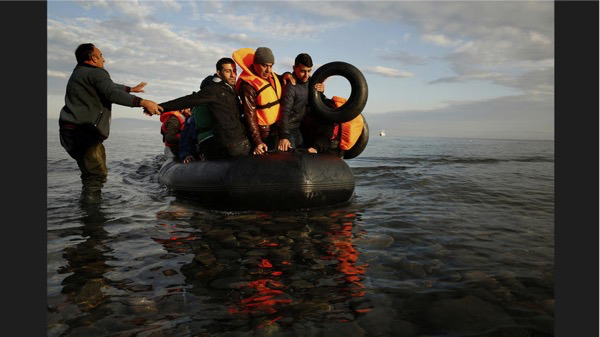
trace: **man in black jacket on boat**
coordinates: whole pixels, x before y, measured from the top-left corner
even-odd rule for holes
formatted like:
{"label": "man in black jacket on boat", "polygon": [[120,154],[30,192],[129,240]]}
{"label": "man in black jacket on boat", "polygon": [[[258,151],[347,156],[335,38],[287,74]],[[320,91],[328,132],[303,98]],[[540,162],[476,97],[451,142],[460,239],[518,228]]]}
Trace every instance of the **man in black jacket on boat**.
{"label": "man in black jacket on boat", "polygon": [[217,75],[220,80],[210,82],[199,91],[170,101],[159,104],[165,111],[170,111],[193,107],[198,105],[207,104],[213,121],[212,126],[215,140],[213,143],[214,149],[210,153],[214,154],[212,158],[219,157],[233,157],[250,154],[250,144],[241,120],[241,102],[235,90],[237,71],[235,61],[230,58],[222,58],[216,63]]}
{"label": "man in black jacket on boat", "polygon": [[[304,148],[304,139],[300,130],[301,123],[305,116],[308,109],[310,109],[308,102],[308,84],[313,65],[312,59],[310,55],[305,53],[301,53],[296,56],[294,63],[292,76],[295,80],[296,84],[290,83],[284,86],[282,95],[281,106],[281,117],[277,123],[279,131],[279,140],[277,148],[281,151],[285,151],[296,148]],[[317,83],[315,86],[316,90],[320,92],[324,99],[324,83]]]}

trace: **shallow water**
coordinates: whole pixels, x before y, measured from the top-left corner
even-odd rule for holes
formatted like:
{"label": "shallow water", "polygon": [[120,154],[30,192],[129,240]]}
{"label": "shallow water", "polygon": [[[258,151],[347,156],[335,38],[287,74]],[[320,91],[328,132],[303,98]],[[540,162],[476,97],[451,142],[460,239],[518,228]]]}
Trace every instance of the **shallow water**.
{"label": "shallow water", "polygon": [[60,146],[56,131],[48,129],[48,270],[48,336],[489,336],[554,336],[554,142],[435,138],[372,137],[363,155],[348,161],[356,178],[355,198],[350,204],[335,208],[290,212],[220,212],[208,210],[192,201],[177,198],[158,183],[156,175],[162,162],[162,146],[158,129],[112,130],[106,146],[110,178],[103,191],[103,203],[93,208],[78,205],[80,186],[77,167]]}

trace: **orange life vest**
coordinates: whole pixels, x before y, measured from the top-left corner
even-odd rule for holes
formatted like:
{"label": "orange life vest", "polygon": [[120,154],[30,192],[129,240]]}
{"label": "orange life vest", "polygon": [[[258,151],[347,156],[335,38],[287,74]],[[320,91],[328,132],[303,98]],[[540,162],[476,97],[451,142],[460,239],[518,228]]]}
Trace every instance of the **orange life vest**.
{"label": "orange life vest", "polygon": [[282,92],[281,86],[275,73],[271,73],[271,78],[267,81],[254,74],[250,69],[254,59],[254,50],[247,48],[241,48],[233,53],[232,57],[242,70],[242,72],[237,81],[235,89],[239,91],[241,81],[246,81],[256,89],[258,96],[256,100],[256,113],[259,125],[267,126],[273,124],[280,118],[281,108],[280,100]]}
{"label": "orange life vest", "polygon": [[185,120],[185,116],[178,110],[174,110],[176,111],[171,111],[162,113],[160,116],[160,120],[162,124],[161,127],[161,133],[163,136],[163,141],[165,144],[165,146],[174,146],[177,144],[173,144],[167,143],[165,138],[166,132],[166,124],[168,120],[169,120],[171,116],[175,116],[179,121],[180,122],[179,133],[177,134],[177,138],[180,138],[180,134],[184,127]]}
{"label": "orange life vest", "polygon": [[[362,114],[360,114],[352,120],[342,123],[341,124],[341,132],[340,143],[339,148],[345,151],[351,149],[357,141],[361,135],[363,130],[364,122]],[[332,96],[332,100],[337,108],[343,105],[347,100],[347,99],[336,96]]]}

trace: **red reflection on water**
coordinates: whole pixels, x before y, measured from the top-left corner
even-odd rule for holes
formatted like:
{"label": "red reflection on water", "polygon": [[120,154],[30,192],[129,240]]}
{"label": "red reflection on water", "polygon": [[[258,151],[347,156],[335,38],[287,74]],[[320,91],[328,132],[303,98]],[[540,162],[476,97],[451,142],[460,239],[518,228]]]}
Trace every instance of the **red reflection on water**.
{"label": "red reflection on water", "polygon": [[[350,283],[348,289],[352,297],[361,297],[365,295],[364,286],[361,282],[363,278],[359,275],[363,275],[368,264],[358,265],[356,264],[358,259],[359,253],[354,247],[352,243],[353,234],[352,236],[353,219],[352,221],[344,222],[339,230],[333,230],[327,233],[333,245],[328,251],[331,258],[336,258],[338,261],[338,270],[345,274],[345,280]],[[354,218],[356,215],[351,213],[344,216],[344,218]]]}
{"label": "red reflection on water", "polygon": [[264,324],[259,325],[257,328],[260,328],[271,325],[272,324],[283,317],[284,316],[280,316]]}
{"label": "red reflection on water", "polygon": [[272,268],[273,266],[270,261],[266,259],[262,259],[258,266],[261,268]]}
{"label": "red reflection on water", "polygon": [[[228,310],[230,314],[241,313],[252,313],[256,311],[261,311],[270,314],[277,312],[275,306],[280,303],[291,303],[293,300],[282,298],[278,298],[276,297],[285,293],[279,289],[283,288],[283,284],[280,283],[271,279],[260,279],[241,286],[244,287],[249,287],[255,290],[255,294],[249,297],[242,299],[238,308],[229,308]],[[272,320],[271,323],[281,318],[281,317]]]}
{"label": "red reflection on water", "polygon": [[[257,275],[259,279],[238,285],[243,297],[229,306],[227,310],[231,314],[269,315],[270,320],[262,322],[257,328],[265,327],[272,324],[287,315],[294,315],[294,310],[298,310],[295,305],[304,302],[311,303],[320,301],[312,298],[293,298],[288,294],[304,294],[303,289],[291,289],[295,285],[283,276],[283,271],[290,271],[291,262],[287,261],[280,261],[276,259],[258,258],[254,265],[255,271],[249,271],[249,275]],[[352,232],[356,214],[339,212],[327,215],[334,220],[333,224],[326,224],[328,231],[322,232],[326,236],[322,239],[314,240],[322,244],[315,244],[313,248],[321,254],[317,259],[338,261],[323,271],[328,274],[341,275],[338,279],[340,283],[330,291],[344,294],[346,299],[365,296],[365,287],[362,283],[366,268],[369,264],[358,264],[359,252],[355,249],[353,242],[355,233]],[[256,247],[268,248],[276,250],[283,246],[266,238],[256,243]],[[363,308],[351,309],[357,314],[363,314],[369,312],[373,308]],[[308,265],[299,266],[300,270],[310,268],[314,257],[305,259]],[[347,319],[332,314],[334,319],[340,321],[347,321]],[[340,300],[338,296],[331,300],[336,302]]]}
{"label": "red reflection on water", "polygon": [[167,239],[156,238],[152,238],[152,240],[163,245],[167,251],[174,251],[180,253],[187,253],[191,251],[190,246],[184,247],[180,246],[185,243],[190,241],[194,241],[198,239],[195,235],[189,234],[186,236],[171,236]]}
{"label": "red reflection on water", "polygon": [[264,240],[259,243],[259,246],[268,247],[276,247],[280,245],[278,243],[270,242],[266,240]]}

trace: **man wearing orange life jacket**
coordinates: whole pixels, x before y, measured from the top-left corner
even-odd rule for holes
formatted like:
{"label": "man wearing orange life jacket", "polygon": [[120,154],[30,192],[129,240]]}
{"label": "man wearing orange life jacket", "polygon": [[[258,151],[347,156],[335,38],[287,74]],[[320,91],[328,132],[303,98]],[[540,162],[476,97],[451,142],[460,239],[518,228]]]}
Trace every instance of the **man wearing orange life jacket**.
{"label": "man wearing orange life jacket", "polygon": [[186,108],[184,109],[171,111],[162,113],[160,116],[161,126],[161,132],[165,146],[164,154],[165,158],[178,157],[179,153],[180,134],[184,127],[186,118],[191,115],[191,108]]}
{"label": "man wearing orange life jacket", "polygon": [[[275,61],[271,49],[264,47],[258,47],[255,52],[248,48],[239,49],[233,53],[233,58],[243,71],[236,84],[236,88],[242,100],[244,118],[249,137],[254,146],[253,154],[262,154],[270,149],[275,149],[277,145],[277,121],[280,117],[282,85],[286,82],[271,71]],[[294,80],[288,72],[283,76],[295,84]]]}

